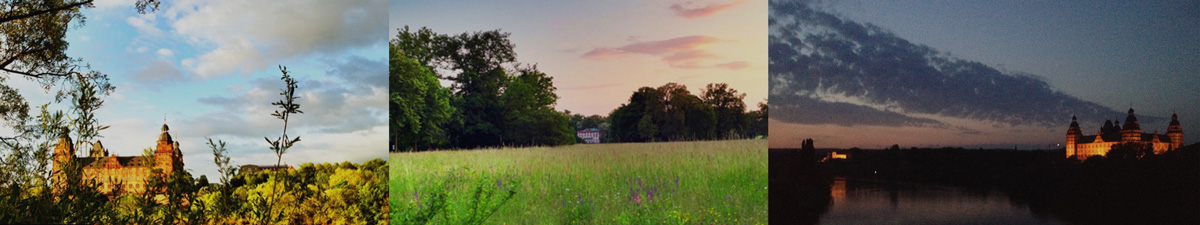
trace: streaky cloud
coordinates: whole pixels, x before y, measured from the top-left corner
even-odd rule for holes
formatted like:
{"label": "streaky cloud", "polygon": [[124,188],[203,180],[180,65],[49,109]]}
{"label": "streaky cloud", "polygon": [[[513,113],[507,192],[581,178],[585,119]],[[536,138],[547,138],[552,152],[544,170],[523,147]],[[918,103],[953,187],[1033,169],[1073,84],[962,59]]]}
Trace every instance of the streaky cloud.
{"label": "streaky cloud", "polygon": [[[818,93],[827,93],[865,100],[865,104],[884,106],[908,113],[918,113],[993,122],[1010,125],[1066,126],[1067,120],[1073,115],[1092,120],[1102,120],[1106,118],[1124,118],[1124,113],[1056,90],[1039,76],[1027,73],[1002,71],[980,62],[955,58],[925,45],[912,43],[884,29],[868,23],[860,23],[818,10],[803,2],[772,1],[770,6],[769,63],[771,97],[773,108],[777,98],[822,98]],[[846,107],[814,108],[812,114],[840,114],[845,112],[839,110],[876,110],[863,106],[867,109],[850,109]],[[1161,123],[1163,118],[1139,114],[1144,123]],[[867,120],[859,124],[871,124]]]}
{"label": "streaky cloud", "polygon": [[827,124],[846,126],[866,125],[873,126],[899,127],[903,126],[914,127],[950,128],[949,124],[932,119],[912,117],[901,113],[878,110],[870,107],[848,103],[838,102],[830,102],[808,97],[794,96],[776,98],[772,97],[769,103],[775,112],[768,115],[773,119],[790,123],[818,125]]}
{"label": "streaky cloud", "polygon": [[595,48],[583,54],[582,59],[605,59],[622,57],[627,55],[636,54],[656,56],[673,68],[691,69],[714,68],[721,68],[737,70],[749,67],[749,62],[739,61],[716,64],[707,63],[703,60],[717,59],[721,57],[703,48],[707,45],[721,41],[720,39],[711,36],[693,35],[657,41],[637,42],[624,46],[612,48],[603,47]]}
{"label": "streaky cloud", "polygon": [[678,16],[691,19],[706,17],[714,14],[720,11],[729,9],[749,1],[747,0],[736,0],[731,2],[721,3],[712,3],[699,7],[693,7],[694,3],[691,1],[680,3],[674,3],[669,7]]}

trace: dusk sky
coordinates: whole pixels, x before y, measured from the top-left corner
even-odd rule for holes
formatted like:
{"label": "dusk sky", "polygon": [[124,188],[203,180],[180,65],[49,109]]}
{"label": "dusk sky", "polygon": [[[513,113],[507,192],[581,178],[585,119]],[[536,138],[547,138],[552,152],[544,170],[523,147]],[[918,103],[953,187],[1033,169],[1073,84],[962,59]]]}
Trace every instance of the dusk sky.
{"label": "dusk sky", "polygon": [[744,99],[748,109],[757,109],[757,103],[766,100],[766,27],[767,0],[662,1],[625,0],[621,1],[523,1],[394,1],[390,3],[389,38],[394,37],[398,29],[407,25],[412,29],[427,27],[438,33],[451,34],[499,29],[509,33],[520,63],[537,64],[539,69],[552,77],[560,98],[555,108],[585,115],[606,115],[627,101],[636,89],[646,86],[656,87],[672,82],[683,84],[694,94],[699,95],[706,84],[722,82],[747,95]]}
{"label": "dusk sky", "polygon": [[[916,1],[818,1],[805,7],[771,8],[772,49],[770,147],[797,147],[803,138],[813,138],[818,148],[883,148],[897,143],[903,147],[941,147],[945,146],[1018,148],[1046,148],[1050,144],[1062,144],[1071,115],[1078,115],[1083,134],[1093,136],[1106,119],[1124,120],[1126,112],[1132,105],[1145,133],[1165,133],[1172,112],[1177,112],[1185,133],[1185,145],[1200,141],[1200,52],[1200,1],[1111,1],[1080,3],[1064,1],[1010,2]],[[815,55],[838,58],[808,72],[796,71],[794,55]],[[806,34],[817,34],[828,39],[804,39]],[[874,46],[870,53],[850,46]]]}
{"label": "dusk sky", "polygon": [[[108,74],[116,89],[98,112],[99,123],[112,127],[101,132],[100,140],[111,153],[121,156],[140,156],[143,149],[154,146],[165,118],[173,138],[180,142],[185,168],[195,176],[206,175],[211,182],[218,178],[211,149],[206,145],[206,137],[227,141],[232,165],[252,164],[275,165],[276,157],[262,137],[279,137],[284,122],[270,115],[279,108],[269,103],[282,99],[278,92],[284,87],[278,65],[286,66],[299,83],[297,93],[303,114],[292,115],[287,134],[303,138],[284,155],[284,163],[295,166],[308,162],[358,162],[386,156],[387,40],[386,1],[167,1],[154,13],[138,14],[131,0],[96,1],[96,7],[82,10],[87,17],[85,26],[68,31],[69,56],[81,58],[95,70]],[[52,100],[52,96],[24,79],[13,79],[33,106]],[[64,102],[53,109],[67,109]]]}

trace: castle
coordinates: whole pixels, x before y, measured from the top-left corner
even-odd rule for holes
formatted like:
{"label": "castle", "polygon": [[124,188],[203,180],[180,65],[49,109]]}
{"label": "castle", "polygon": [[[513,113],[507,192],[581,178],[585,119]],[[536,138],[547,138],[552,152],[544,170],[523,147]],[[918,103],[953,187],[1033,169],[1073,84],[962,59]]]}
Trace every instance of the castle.
{"label": "castle", "polygon": [[118,184],[123,193],[143,193],[146,188],[146,179],[154,169],[158,169],[165,174],[183,170],[182,154],[179,148],[179,142],[173,141],[168,131],[169,127],[165,124],[161,128],[162,132],[158,139],[155,149],[152,155],[148,157],[142,156],[118,156],[109,154],[99,141],[95,142],[87,158],[75,156],[75,147],[70,138],[65,134],[59,138],[58,143],[53,152],[53,169],[55,177],[59,177],[65,164],[71,160],[75,160],[82,165],[84,180],[93,180],[100,184],[100,191],[107,194],[111,194]]}
{"label": "castle", "polygon": [[1172,115],[1166,134],[1150,133],[1143,133],[1131,107],[1123,125],[1107,120],[1096,135],[1083,136],[1075,117],[1072,115],[1072,121],[1066,135],[1066,157],[1073,157],[1082,160],[1094,155],[1104,156],[1110,150],[1112,145],[1126,143],[1147,144],[1151,145],[1155,154],[1179,148],[1183,143],[1183,133],[1176,114]]}

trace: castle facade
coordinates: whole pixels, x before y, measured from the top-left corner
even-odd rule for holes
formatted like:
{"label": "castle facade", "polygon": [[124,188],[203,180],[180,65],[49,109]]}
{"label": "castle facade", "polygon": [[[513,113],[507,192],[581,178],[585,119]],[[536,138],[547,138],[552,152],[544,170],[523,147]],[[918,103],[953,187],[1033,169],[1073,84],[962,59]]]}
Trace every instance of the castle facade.
{"label": "castle facade", "polygon": [[166,174],[183,170],[182,154],[179,148],[179,143],[173,140],[168,132],[169,128],[165,123],[161,128],[162,132],[157,141],[153,154],[148,157],[144,156],[118,156],[110,154],[98,140],[94,145],[87,157],[78,157],[75,153],[75,147],[69,137],[65,135],[60,137],[53,153],[53,166],[54,176],[59,177],[67,162],[73,160],[81,164],[84,181],[91,180],[100,184],[100,192],[112,195],[115,189],[119,187],[122,193],[143,193],[146,189],[146,179],[150,176],[152,171],[157,169]]}
{"label": "castle facade", "polygon": [[1072,116],[1072,121],[1066,135],[1066,157],[1074,157],[1080,160],[1096,155],[1105,156],[1114,144],[1132,143],[1146,145],[1151,145],[1155,154],[1179,148],[1183,143],[1183,132],[1176,114],[1172,115],[1166,134],[1150,133],[1143,133],[1131,107],[1123,125],[1118,125],[1120,121],[1114,122],[1107,119],[1096,135],[1083,135],[1076,120],[1076,117]]}

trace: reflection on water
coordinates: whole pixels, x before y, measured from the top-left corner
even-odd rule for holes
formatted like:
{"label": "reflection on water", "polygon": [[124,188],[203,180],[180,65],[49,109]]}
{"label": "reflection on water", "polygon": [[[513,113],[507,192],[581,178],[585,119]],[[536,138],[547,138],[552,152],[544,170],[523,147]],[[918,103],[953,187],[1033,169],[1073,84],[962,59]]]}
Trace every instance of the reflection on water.
{"label": "reflection on water", "polygon": [[971,191],[959,188],[912,184],[896,184],[869,181],[847,180],[839,177],[834,180],[831,192],[833,200],[829,209],[820,219],[820,224],[1064,224],[1047,216],[1033,215],[1026,206],[1012,203],[1004,193],[988,191]]}

